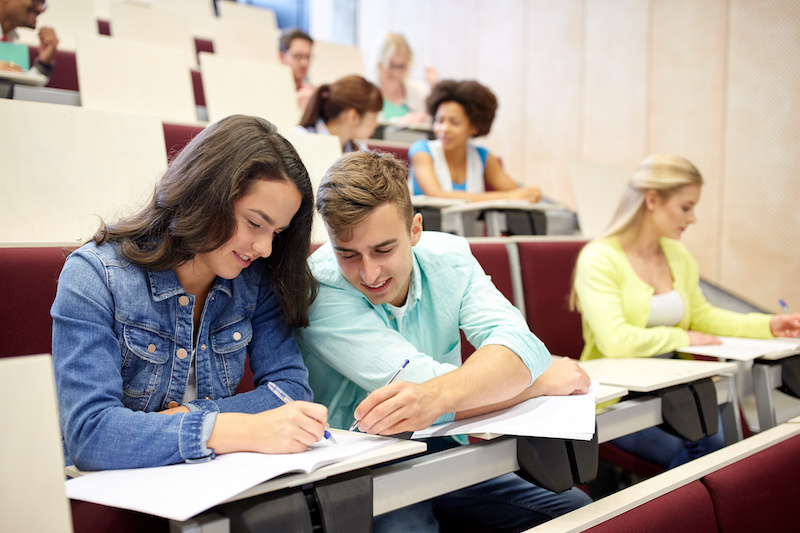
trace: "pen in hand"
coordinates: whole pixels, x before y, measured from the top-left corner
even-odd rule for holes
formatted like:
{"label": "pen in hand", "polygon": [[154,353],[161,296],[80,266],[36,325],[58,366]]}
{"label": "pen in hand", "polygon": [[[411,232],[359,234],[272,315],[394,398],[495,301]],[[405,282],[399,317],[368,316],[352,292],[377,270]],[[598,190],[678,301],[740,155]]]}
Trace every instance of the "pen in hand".
{"label": "pen in hand", "polygon": [[[409,363],[409,359],[406,359],[396,370],[385,384],[384,386],[387,386],[393,382],[397,378],[400,373]],[[355,430],[360,420],[356,419],[349,429],[349,431]]]}
{"label": "pen in hand", "polygon": [[783,299],[779,299],[779,304],[784,313],[789,314],[791,314],[791,312],[788,307],[788,306],[784,300]]}
{"label": "pen in hand", "polygon": [[[287,404],[293,402],[293,399],[286,394],[279,386],[272,382],[268,382],[267,386],[277,397]],[[338,444],[332,434],[326,429],[324,432],[324,438],[335,444]]]}

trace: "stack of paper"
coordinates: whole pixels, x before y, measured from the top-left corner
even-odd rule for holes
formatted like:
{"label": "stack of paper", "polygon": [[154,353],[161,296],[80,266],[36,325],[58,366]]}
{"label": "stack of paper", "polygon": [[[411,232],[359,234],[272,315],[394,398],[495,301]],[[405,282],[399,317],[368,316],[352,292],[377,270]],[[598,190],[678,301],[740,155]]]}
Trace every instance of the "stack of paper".
{"label": "stack of paper", "polygon": [[303,453],[287,454],[234,453],[218,456],[214,460],[202,463],[187,463],[150,468],[99,471],[66,481],[66,493],[69,498],[138,511],[179,521],[184,521],[260,483],[286,473],[295,472],[309,473],[316,469],[395,442],[397,439],[339,432],[335,435],[338,444],[332,444],[324,439]]}
{"label": "stack of paper", "polygon": [[506,409],[471,418],[433,426],[425,430],[415,432],[411,438],[424,438],[450,435],[487,433],[582,440],[591,440],[594,434],[595,424],[595,400],[598,387],[598,381],[592,381],[589,392],[581,395],[563,396],[545,396],[531,399]]}

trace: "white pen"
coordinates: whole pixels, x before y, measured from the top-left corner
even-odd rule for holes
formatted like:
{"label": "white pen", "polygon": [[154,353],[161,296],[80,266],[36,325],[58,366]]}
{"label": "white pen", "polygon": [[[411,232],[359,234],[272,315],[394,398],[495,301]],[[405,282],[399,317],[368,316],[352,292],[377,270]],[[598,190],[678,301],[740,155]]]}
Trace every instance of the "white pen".
{"label": "white pen", "polygon": [[[409,363],[409,359],[406,359],[396,370],[385,384],[384,386],[387,386],[393,382],[397,378],[400,373]],[[360,420],[356,419],[349,429],[349,431],[355,430]]]}
{"label": "white pen", "polygon": [[[286,394],[279,386],[272,382],[268,382],[268,386],[269,390],[273,392],[277,397],[287,404],[293,402],[293,399]],[[335,444],[338,444],[332,434],[326,429],[324,432],[324,437]]]}

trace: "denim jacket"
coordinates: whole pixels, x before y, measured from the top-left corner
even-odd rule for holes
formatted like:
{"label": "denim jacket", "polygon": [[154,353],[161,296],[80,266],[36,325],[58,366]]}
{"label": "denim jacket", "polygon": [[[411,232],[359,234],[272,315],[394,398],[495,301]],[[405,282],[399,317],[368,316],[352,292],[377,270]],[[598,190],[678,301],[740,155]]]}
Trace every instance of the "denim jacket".
{"label": "denim jacket", "polygon": [[[258,261],[231,280],[218,278],[207,298],[195,344],[197,399],[185,404],[191,412],[169,416],[157,413],[173,405],[183,405],[192,357],[194,296],[186,293],[173,270],[150,271],[130,263],[113,243],[100,246],[90,242],[69,256],[62,271],[53,308],[53,359],[61,424],[68,457],[81,470],[93,470],[153,466],[210,459],[214,453],[205,446],[218,412],[258,413],[283,404],[266,386],[269,381],[275,382],[295,400],[311,400],[307,371],[291,332],[283,318],[277,298],[269,286]],[[254,391],[233,396],[243,373],[247,352],[257,385]]]}

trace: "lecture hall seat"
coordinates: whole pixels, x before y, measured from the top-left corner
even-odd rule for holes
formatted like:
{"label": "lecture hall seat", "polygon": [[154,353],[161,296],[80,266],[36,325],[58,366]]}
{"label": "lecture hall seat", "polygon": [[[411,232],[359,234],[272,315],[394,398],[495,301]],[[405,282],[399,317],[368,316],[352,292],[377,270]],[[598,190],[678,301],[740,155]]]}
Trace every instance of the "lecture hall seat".
{"label": "lecture hall seat", "polygon": [[2,330],[0,337],[0,357],[51,353],[52,325],[50,310],[55,297],[58,277],[65,261],[66,251],[60,247],[39,247],[33,248],[21,247],[19,248],[0,248],[0,278],[3,282],[0,286],[0,326]]}
{"label": "lecture hall seat", "polygon": [[579,359],[583,347],[582,328],[580,314],[569,310],[569,297],[575,263],[579,253],[587,241],[577,240],[552,241],[553,240],[519,240],[517,244],[518,248],[527,321],[531,329],[546,345],[552,354]]}
{"label": "lecture hall seat", "polygon": [[730,533],[758,531],[798,531],[797,500],[798,493],[797,485],[800,474],[800,436],[795,436],[707,475],[702,480],[713,500],[719,533]]}
{"label": "lecture hall seat", "polygon": [[715,516],[714,504],[706,487],[699,481],[694,481],[586,530],[589,533],[674,533],[679,530],[694,533],[717,533],[717,522]]}
{"label": "lecture hall seat", "polygon": [[[514,304],[513,285],[511,275],[510,262],[507,249],[505,244],[500,242],[482,243],[471,242],[470,247],[473,255],[498,289],[512,304]],[[476,350],[466,339],[462,331],[461,333],[461,343],[462,361],[464,361]]]}

